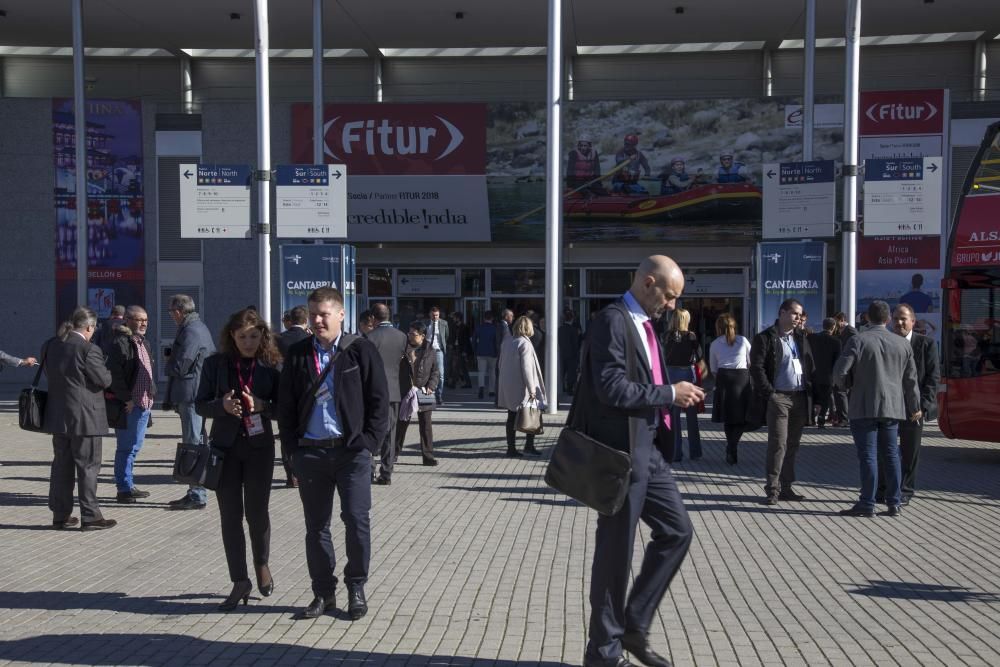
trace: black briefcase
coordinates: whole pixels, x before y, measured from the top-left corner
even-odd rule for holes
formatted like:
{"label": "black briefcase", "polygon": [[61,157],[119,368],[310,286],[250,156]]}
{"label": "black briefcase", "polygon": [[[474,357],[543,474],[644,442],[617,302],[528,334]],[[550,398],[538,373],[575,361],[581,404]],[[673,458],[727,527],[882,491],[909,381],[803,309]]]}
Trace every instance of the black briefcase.
{"label": "black briefcase", "polygon": [[173,479],[178,482],[214,490],[218,488],[225,457],[225,451],[215,447],[182,443],[177,443],[173,473]]}
{"label": "black briefcase", "polygon": [[571,427],[566,427],[561,432],[551,455],[545,475],[545,482],[551,487],[573,498],[604,515],[615,515],[622,507],[628,494],[632,465],[631,454],[610,447]]}
{"label": "black briefcase", "polygon": [[18,409],[19,427],[24,430],[34,432],[43,432],[44,415],[47,399],[47,392],[38,388],[47,355],[48,342],[46,343],[41,362],[39,366],[31,386],[21,390],[18,401]]}

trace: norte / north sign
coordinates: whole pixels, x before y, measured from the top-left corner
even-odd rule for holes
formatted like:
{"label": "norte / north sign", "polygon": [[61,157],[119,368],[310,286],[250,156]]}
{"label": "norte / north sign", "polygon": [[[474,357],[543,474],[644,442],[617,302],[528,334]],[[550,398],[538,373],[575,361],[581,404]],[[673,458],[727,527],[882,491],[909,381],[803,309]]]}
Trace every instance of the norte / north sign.
{"label": "norte / north sign", "polygon": [[181,238],[251,238],[250,216],[252,167],[245,165],[190,164],[179,164],[181,215]]}
{"label": "norte / north sign", "polygon": [[828,237],[834,235],[835,204],[836,200],[835,181],[835,166],[833,161],[811,161],[807,162],[776,163],[765,164],[763,170],[763,234],[764,238],[793,238]]}
{"label": "norte / north sign", "polygon": [[917,236],[941,234],[942,178],[942,157],[924,157],[920,158],[886,159],[871,159],[865,161],[864,204],[864,236]]}
{"label": "norte / north sign", "polygon": [[346,168],[340,164],[322,165],[290,165],[278,166],[276,172],[276,219],[277,237],[282,238],[347,238],[347,207]]}

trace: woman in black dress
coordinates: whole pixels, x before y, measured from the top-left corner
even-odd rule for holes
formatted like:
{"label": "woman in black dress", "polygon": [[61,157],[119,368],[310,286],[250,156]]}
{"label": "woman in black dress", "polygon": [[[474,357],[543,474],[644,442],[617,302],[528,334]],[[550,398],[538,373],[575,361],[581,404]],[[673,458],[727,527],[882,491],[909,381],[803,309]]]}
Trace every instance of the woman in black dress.
{"label": "woman in black dress", "polygon": [[197,413],[212,420],[210,437],[212,446],[226,452],[216,494],[220,512],[223,543],[233,589],[219,609],[226,612],[234,609],[241,599],[245,605],[253,588],[248,576],[243,520],[245,516],[249,529],[251,548],[259,592],[266,597],[273,592],[273,582],[268,565],[270,536],[268,505],[273,475],[275,451],[271,417],[274,404],[277,399],[279,374],[276,370],[280,357],[268,326],[254,309],[245,309],[232,315],[222,333],[218,352],[205,361],[196,402]]}
{"label": "woman in black dress", "polygon": [[745,337],[738,335],[735,318],[727,313],[718,317],[715,325],[717,337],[710,346],[709,357],[710,370],[716,378],[713,404],[712,421],[716,423],[723,423],[727,442],[726,453],[726,462],[734,466],[738,461],[737,448],[743,433],[747,430],[746,417],[750,406],[751,392],[749,371],[750,343]]}

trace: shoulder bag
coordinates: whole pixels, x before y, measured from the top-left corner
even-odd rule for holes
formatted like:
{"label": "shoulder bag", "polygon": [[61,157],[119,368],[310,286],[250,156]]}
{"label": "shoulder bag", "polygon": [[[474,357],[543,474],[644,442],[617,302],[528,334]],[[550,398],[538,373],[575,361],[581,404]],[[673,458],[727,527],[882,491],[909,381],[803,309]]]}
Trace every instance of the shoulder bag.
{"label": "shoulder bag", "polygon": [[[589,366],[589,343],[584,346],[581,359],[579,384],[567,420],[566,427],[562,429],[551,455],[545,474],[545,481],[551,487],[573,498],[604,515],[610,516],[615,514],[622,508],[628,493],[632,467],[630,439],[628,453],[599,442],[584,432],[584,421],[581,412],[586,407],[579,405],[582,396],[592,400],[594,394]],[[630,333],[626,327],[625,334],[626,371],[630,380],[636,379],[635,352]],[[625,327],[632,326],[626,317]]]}
{"label": "shoulder bag", "polygon": [[538,401],[534,399],[527,400],[518,408],[515,425],[516,430],[527,434],[536,435],[543,431],[542,414]]}
{"label": "shoulder bag", "polygon": [[[198,444],[178,443],[175,454],[175,458],[172,477],[175,481],[214,490],[218,487],[226,454],[225,450],[203,442]],[[217,371],[217,382],[216,393],[218,398],[223,397],[225,388],[220,380],[226,371],[225,365],[221,363]]]}
{"label": "shoulder bag", "polygon": [[45,410],[47,398],[47,392],[38,388],[46,359],[48,347],[51,340],[44,347],[41,361],[31,386],[22,390],[19,396],[18,407],[19,427],[24,430],[34,432],[43,432]]}

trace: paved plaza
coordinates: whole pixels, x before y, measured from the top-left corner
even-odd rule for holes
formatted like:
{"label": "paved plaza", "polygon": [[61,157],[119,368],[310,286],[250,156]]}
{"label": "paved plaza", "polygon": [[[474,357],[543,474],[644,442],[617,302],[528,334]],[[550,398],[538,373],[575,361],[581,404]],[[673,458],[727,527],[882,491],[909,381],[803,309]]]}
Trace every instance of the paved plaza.
{"label": "paved plaza", "polygon": [[[180,429],[176,415],[158,412],[137,465],[137,486],[152,492],[148,502],[118,506],[112,479],[113,439],[105,439],[100,493],[106,516],[121,522],[114,530],[88,533],[50,530],[47,490],[50,438],[17,430],[14,404],[0,403],[0,664],[166,665],[580,665],[585,645],[594,513],[551,491],[543,482],[544,460],[504,458],[503,414],[469,395],[434,414],[438,468],[421,467],[414,426],[392,486],[374,488],[373,541],[368,617],[352,623],[342,611],[309,622],[294,617],[312,598],[305,562],[303,518],[297,492],[276,481],[271,499],[273,596],[263,600],[255,590],[249,605],[226,615],[215,607],[230,590],[214,497],[204,511],[169,512],[165,505],[182,494],[171,480],[173,453]],[[760,505],[765,432],[746,435],[736,468],[724,464],[724,434],[703,419],[705,458],[674,467],[697,533],[691,551],[662,606],[651,636],[654,647],[681,665],[1000,665],[1000,445],[949,441],[931,426],[925,438],[919,494],[900,519],[836,517],[857,498],[858,474],[853,446],[845,429],[808,430],[799,458],[799,489],[809,499],[766,508]],[[547,455],[559,428],[549,427],[539,441]],[[343,528],[335,516],[334,544],[342,554]]]}

